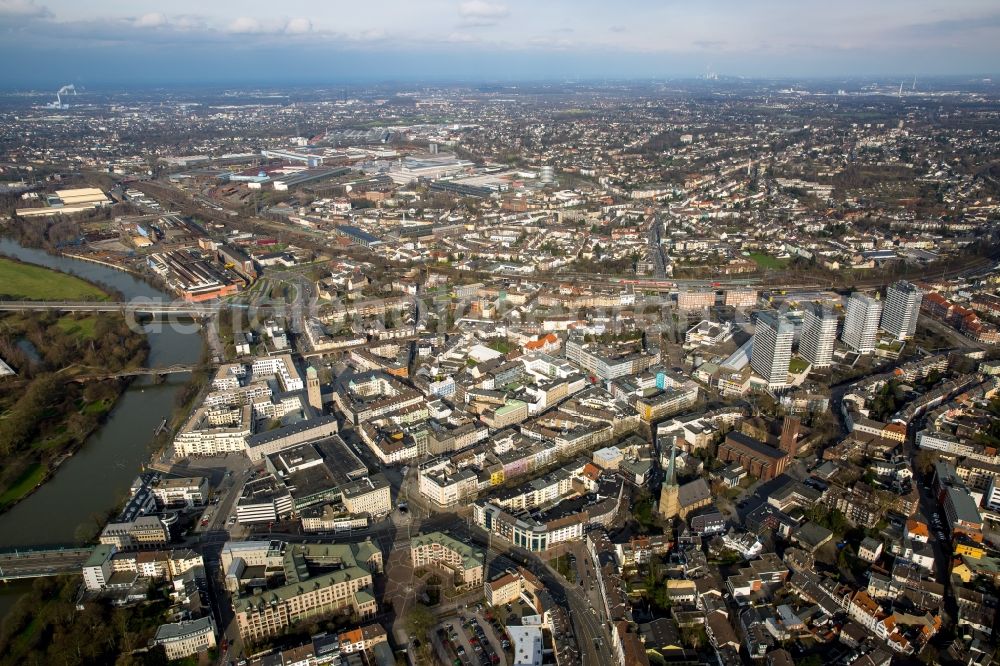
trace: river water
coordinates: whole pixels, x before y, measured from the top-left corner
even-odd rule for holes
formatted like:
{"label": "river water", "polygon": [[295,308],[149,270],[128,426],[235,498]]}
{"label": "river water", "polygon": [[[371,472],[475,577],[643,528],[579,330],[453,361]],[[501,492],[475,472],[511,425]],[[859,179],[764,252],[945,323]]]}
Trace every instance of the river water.
{"label": "river water", "polygon": [[[159,423],[173,411],[175,397],[188,380],[188,374],[174,374],[158,385],[147,377],[137,378],[123,394],[103,425],[90,437],[79,451],[60,466],[52,478],[39,489],[0,517],[0,549],[34,545],[75,543],[78,528],[99,515],[103,516],[123,500],[130,484],[150,455],[148,446]],[[135,298],[168,299],[173,297],[126,273],[101,265],[21,247],[11,239],[0,239],[0,254],[48,267],[117,289],[127,300]],[[201,356],[202,340],[197,332],[181,332],[166,324],[146,331],[150,349],[148,363],[151,367],[197,362]],[[4,613],[19,594],[31,586],[23,585],[0,585],[0,616]]]}

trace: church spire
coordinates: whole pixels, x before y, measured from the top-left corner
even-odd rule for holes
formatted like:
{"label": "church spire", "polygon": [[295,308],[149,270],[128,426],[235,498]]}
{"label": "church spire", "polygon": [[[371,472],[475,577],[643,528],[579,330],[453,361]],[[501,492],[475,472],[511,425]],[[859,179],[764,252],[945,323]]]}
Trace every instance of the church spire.
{"label": "church spire", "polygon": [[668,520],[672,520],[680,514],[679,491],[676,474],[676,438],[671,438],[671,446],[670,457],[664,480],[661,487],[658,509],[661,515]]}
{"label": "church spire", "polygon": [[664,484],[675,486],[677,485],[676,474],[676,438],[671,438],[671,449],[669,462],[664,480]]}

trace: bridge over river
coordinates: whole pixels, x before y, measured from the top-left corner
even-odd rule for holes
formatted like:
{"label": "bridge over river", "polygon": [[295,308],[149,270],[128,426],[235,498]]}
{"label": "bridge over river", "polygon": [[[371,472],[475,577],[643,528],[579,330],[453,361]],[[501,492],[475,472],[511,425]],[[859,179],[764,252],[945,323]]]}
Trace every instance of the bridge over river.
{"label": "bridge over river", "polygon": [[214,364],[196,363],[192,364],[176,364],[160,367],[143,367],[124,369],[117,372],[105,372],[98,370],[75,375],[71,377],[69,381],[82,382],[141,376],[162,376],[172,374],[185,373],[216,368]]}
{"label": "bridge over river", "polygon": [[0,581],[4,582],[65,574],[79,574],[83,565],[94,551],[94,547],[56,546],[24,549],[17,549],[0,553]]}
{"label": "bridge over river", "polygon": [[[206,317],[215,316],[221,307],[219,303],[209,303],[205,304],[163,300],[145,299],[136,299],[129,301],[38,301],[16,300],[0,300],[0,311],[40,311],[137,313],[159,315],[178,314],[196,317]],[[238,305],[228,305],[228,307],[241,307]]]}

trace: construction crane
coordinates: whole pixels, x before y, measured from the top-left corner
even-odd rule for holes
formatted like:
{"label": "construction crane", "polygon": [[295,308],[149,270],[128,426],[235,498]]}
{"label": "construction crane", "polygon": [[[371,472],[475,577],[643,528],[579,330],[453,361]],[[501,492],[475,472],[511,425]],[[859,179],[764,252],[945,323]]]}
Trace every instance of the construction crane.
{"label": "construction crane", "polygon": [[71,93],[75,96],[77,94],[74,84],[68,84],[60,88],[57,92],[56,100],[46,105],[47,108],[60,109],[65,109],[69,108],[69,105],[62,102],[62,95]]}

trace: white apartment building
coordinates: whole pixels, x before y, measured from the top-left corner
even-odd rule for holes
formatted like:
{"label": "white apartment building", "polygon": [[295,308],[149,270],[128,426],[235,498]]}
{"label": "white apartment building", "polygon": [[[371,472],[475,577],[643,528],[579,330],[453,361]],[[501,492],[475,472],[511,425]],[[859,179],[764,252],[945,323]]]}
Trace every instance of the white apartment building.
{"label": "white apartment building", "polygon": [[880,300],[856,292],[847,301],[847,312],[841,338],[843,342],[858,352],[864,354],[871,353],[874,349],[883,305]]}
{"label": "white apartment building", "polygon": [[252,372],[254,376],[269,374],[278,376],[285,391],[291,392],[303,390],[305,385],[295,366],[291,356],[287,353],[277,356],[256,358],[251,367]]}
{"label": "white apartment building", "polygon": [[454,470],[450,461],[446,458],[440,458],[420,466],[418,473],[418,487],[421,495],[441,507],[447,507],[456,506],[461,501],[470,499],[475,497],[478,491],[478,482],[476,473],[470,469]]}
{"label": "white apartment building", "polygon": [[905,340],[911,338],[915,332],[923,293],[914,284],[904,281],[898,281],[888,287],[881,320],[881,328],[899,340]]}
{"label": "white apartment building", "polygon": [[640,373],[659,361],[659,354],[650,354],[640,351],[633,351],[623,354],[619,354],[609,347],[581,342],[575,339],[568,339],[565,345],[566,358],[584,369],[605,380],[611,380],[621,377]]}
{"label": "white apartment building", "polygon": [[216,646],[216,629],[211,614],[200,619],[160,625],[157,630],[155,635],[151,642],[151,646],[163,645],[168,660],[181,659],[188,656],[208,651]]}
{"label": "white apartment building", "polygon": [[246,441],[252,431],[251,405],[244,405],[238,410],[239,418],[238,423],[224,424],[218,420],[218,414],[211,414],[204,406],[197,408],[175,437],[174,441],[176,458],[198,455],[217,455],[221,453],[242,452],[246,451]]}
{"label": "white apartment building", "polygon": [[794,324],[782,314],[770,311],[761,312],[758,316],[751,349],[751,367],[754,372],[766,380],[769,388],[781,388],[787,386],[789,365],[791,360],[794,335]]}
{"label": "white apartment building", "polygon": [[825,368],[831,365],[837,330],[838,319],[835,311],[821,303],[810,303],[804,309],[803,327],[799,347],[799,354],[815,368]]}
{"label": "white apartment building", "polygon": [[150,491],[160,506],[165,507],[185,506],[190,507],[204,504],[208,496],[209,487],[207,477],[186,477],[184,478],[161,478],[150,485]]}
{"label": "white apartment building", "polygon": [[117,549],[114,545],[106,544],[99,544],[82,567],[82,572],[85,589],[95,591],[104,589],[112,574],[111,558]]}
{"label": "white apartment building", "polygon": [[996,477],[992,477],[990,481],[983,499],[983,506],[992,511],[1000,511],[1000,485]]}
{"label": "white apartment building", "polygon": [[482,585],[484,577],[484,553],[479,549],[459,541],[442,532],[434,532],[429,534],[417,535],[411,539],[411,560],[414,567],[438,566],[453,572],[456,577],[456,583],[468,585]]}
{"label": "white apartment building", "polygon": [[392,511],[392,507],[390,486],[386,478],[381,473],[361,478],[341,488],[342,499],[345,509],[352,514],[367,514],[375,518],[387,515]]}

